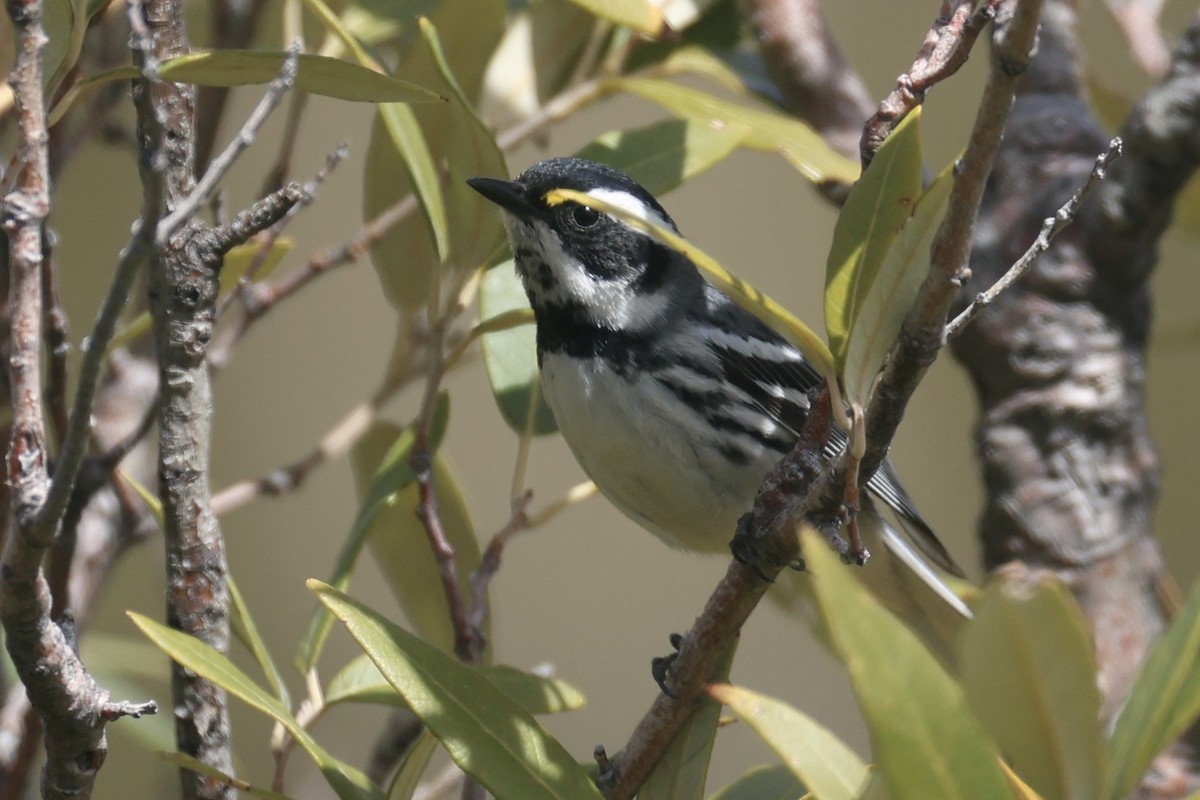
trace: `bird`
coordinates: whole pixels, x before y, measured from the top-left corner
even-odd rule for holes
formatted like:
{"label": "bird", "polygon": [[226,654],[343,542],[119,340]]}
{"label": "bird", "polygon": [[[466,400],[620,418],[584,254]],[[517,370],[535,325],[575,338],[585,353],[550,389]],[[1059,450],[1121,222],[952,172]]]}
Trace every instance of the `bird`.
{"label": "bird", "polygon": [[[537,162],[514,180],[474,177],[466,183],[500,208],[516,269],[533,311],[541,388],[563,437],[584,471],[613,506],[676,549],[726,553],[740,517],[749,510],[766,472],[794,446],[810,406],[810,393],[823,378],[796,348],[708,281],[689,258],[618,218],[583,203],[546,201],[551,190],[573,189],[679,235],[679,229],[656,198],[629,176],[601,163],[567,156]],[[914,505],[887,460],[867,482],[859,529],[872,530],[905,567],[962,617],[970,612],[937,572],[963,573]],[[845,448],[845,433],[837,429],[826,451],[832,456]],[[877,514],[876,500],[889,508],[905,535]]]}

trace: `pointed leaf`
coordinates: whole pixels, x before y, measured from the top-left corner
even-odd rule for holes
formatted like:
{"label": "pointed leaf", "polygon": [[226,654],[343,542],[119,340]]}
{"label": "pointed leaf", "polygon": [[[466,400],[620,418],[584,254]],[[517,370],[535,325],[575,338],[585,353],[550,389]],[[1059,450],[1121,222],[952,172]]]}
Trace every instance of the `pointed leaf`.
{"label": "pointed leaf", "polygon": [[[425,528],[415,512],[419,501],[416,484],[409,484],[392,495],[373,517],[366,535],[375,561],[397,601],[419,635],[448,652],[453,652],[455,634],[437,562],[432,552]],[[440,520],[448,542],[454,548],[459,575],[459,592],[470,593],[468,577],[480,564],[480,552],[477,538],[465,501],[453,473],[440,456],[435,456],[432,471],[432,483],[438,503]],[[372,480],[390,445],[401,437],[402,431],[392,423],[378,422],[353,447],[351,461],[359,496],[365,500]],[[490,639],[490,631],[484,630],[485,638]]]}
{"label": "pointed leaf", "polygon": [[1017,587],[1000,582],[989,586],[975,606],[975,619],[963,632],[960,658],[962,682],[969,704],[1018,776],[1046,798],[1100,798],[1102,777],[1100,721],[1101,700],[1095,680],[1094,644],[1089,630],[1070,595],[1060,583],[1048,581],[1036,587]]}
{"label": "pointed leaf", "polygon": [[383,793],[361,772],[328,754],[281,703],[237,668],[226,656],[200,640],[132,612],[126,612],[134,624],[157,646],[179,664],[206,679],[282,725],[299,745],[311,757],[341,800],[383,800]]}
{"label": "pointed leaf", "polygon": [[740,687],[725,684],[709,686],[707,690],[710,697],[726,705],[755,731],[780,757],[805,787],[823,800],[853,800],[867,781],[867,766],[853,751],[827,729],[806,715],[785,703]]}
{"label": "pointed leaf", "polygon": [[420,783],[420,779],[438,746],[439,742],[426,727],[422,732],[416,742],[412,744],[397,767],[388,790],[388,800],[411,800]]}
{"label": "pointed leaf", "polygon": [[847,399],[865,407],[869,404],[871,388],[890,351],[917,296],[921,285],[929,271],[931,245],[943,218],[955,177],[952,165],[947,167],[921,196],[912,215],[892,242],[869,287],[864,287],[867,276],[859,276],[859,287],[864,292],[857,303],[858,315],[850,322],[844,371]]}
{"label": "pointed leaf", "polygon": [[277,668],[232,576],[227,576],[231,603],[230,625],[235,636],[252,654],[271,686],[273,693],[284,707],[290,708],[291,704],[285,681]]}
{"label": "pointed leaf", "polygon": [[[473,87],[471,96],[458,79],[434,23],[423,18],[420,22],[421,32],[442,82],[442,87],[453,100],[449,109],[450,120],[444,142],[449,178],[445,191],[447,211],[455,221],[447,261],[460,270],[471,270],[485,263],[504,241],[503,225],[492,204],[466,183],[467,179],[480,175],[508,175],[508,167],[491,130],[475,113],[472,97],[478,92]],[[477,84],[484,61],[475,59],[472,83]],[[472,25],[486,25],[488,20],[474,19]],[[494,46],[495,38],[486,40],[486,47]],[[457,25],[449,31],[452,36],[461,25]],[[503,8],[501,3],[493,2],[492,7]],[[473,13],[478,15],[479,9],[473,7]],[[496,16],[502,19],[502,9]]]}
{"label": "pointed leaf", "polygon": [[[536,331],[531,319],[529,324],[484,334],[481,338],[482,353],[487,374],[496,402],[506,423],[519,434],[545,435],[557,431],[555,420],[542,394],[536,355]],[[480,316],[485,323],[518,309],[529,309],[527,297],[516,274],[514,263],[510,260],[488,270],[484,275],[479,292]]]}
{"label": "pointed leaf", "polygon": [[496,48],[487,67],[480,104],[481,115],[503,126],[530,117],[540,109],[545,101],[559,93],[571,78],[596,22],[593,16],[567,0],[547,0],[530,4],[509,19],[502,39]]}
{"label": "pointed leaf", "polygon": [[[351,101],[403,103],[424,103],[444,101],[444,96],[411,82],[398,79],[350,62],[318,55],[303,54],[298,57],[296,88],[315,94]],[[209,52],[199,52],[175,57],[163,62],[158,71],[159,77],[166,80],[210,86],[229,87],[269,83],[279,75],[287,55],[277,51],[220,50]]]}
{"label": "pointed leaf", "polygon": [[834,378],[832,357],[824,342],[806,325],[777,302],[726,270],[707,254],[678,235],[643,219],[601,198],[573,190],[560,189],[548,192],[544,201],[550,205],[563,202],[573,202],[589,206],[615,218],[689,258],[711,282],[740,306],[753,314],[799,349],[812,365],[827,378]]}
{"label": "pointed leaf", "polygon": [[805,530],[803,553],[812,574],[815,599],[835,650],[846,666],[858,701],[867,722],[879,768],[894,800],[925,800],[934,797],[944,800],[1008,800],[1014,796],[1002,774],[994,748],[970,711],[959,686],[907,628],[882,608],[817,534]]}
{"label": "pointed leaf", "polygon": [[[500,222],[485,200],[462,182],[473,175],[507,173],[507,168],[491,134],[475,116],[469,104],[478,94],[487,60],[503,29],[504,4],[498,0],[446,0],[438,5],[425,28],[442,31],[444,50],[430,43],[437,38],[428,33],[407,51],[397,73],[436,88],[455,101],[444,106],[381,106],[369,149],[364,207],[366,217],[371,220],[415,191],[428,222],[410,216],[391,228],[372,248],[371,257],[390,303],[404,311],[426,306],[435,271],[448,262],[467,270],[476,267],[501,238]],[[451,173],[443,184],[440,165],[446,162]]]}
{"label": "pointed leaf", "polygon": [[576,155],[604,163],[628,175],[654,195],[661,195],[673,189],[728,157],[747,135],[748,129],[739,122],[715,127],[688,119],[671,119],[640,128],[611,131],[600,136]]}
{"label": "pointed leaf", "polygon": [[858,164],[832,150],[821,137],[804,123],[780,113],[754,108],[729,101],[700,90],[667,81],[650,78],[614,78],[613,89],[628,91],[660,105],[675,115],[695,120],[704,124],[720,124],[741,123],[750,131],[742,143],[747,147],[780,154],[810,181],[817,183],[830,181],[853,182],[859,175]]}
{"label": "pointed leaf", "polygon": [[744,774],[732,783],[711,796],[709,800],[798,800],[805,792],[804,787],[793,772],[788,767],[781,765],[756,767]]}
{"label": "pointed leaf", "polygon": [[319,581],[309,580],[308,585],[326,607],[335,614],[413,711],[441,742],[456,763],[498,797],[517,797],[527,800],[549,798],[579,800],[602,797],[582,767],[535,720],[479,673]]}
{"label": "pointed leaf", "polygon": [[650,0],[570,0],[572,2],[596,16],[614,23],[627,27],[651,37],[659,37],[665,35],[668,29],[666,19],[660,7]]}
{"label": "pointed leaf", "polygon": [[[411,425],[395,442],[383,459],[373,478],[338,558],[330,584],[339,587],[349,586],[349,579],[370,530],[371,522],[382,507],[398,492],[416,479],[407,461],[414,441],[414,431]],[[316,664],[333,620],[324,607],[319,607],[311,621],[307,635],[300,645],[296,658],[296,668],[303,674],[307,674]],[[429,448],[435,454],[448,423],[449,407],[448,395],[443,392],[435,412],[429,438]]]}
{"label": "pointed leaf", "polygon": [[[673,739],[637,795],[640,800],[701,800],[704,796],[707,777],[720,719],[721,706],[719,702],[706,701],[689,718]],[[727,681],[736,650],[736,641],[723,656],[714,670],[712,680]]]}
{"label": "pointed leaf", "polygon": [[225,773],[189,755],[179,752],[159,752],[158,756],[165,761],[174,765],[203,776],[215,778],[222,783],[239,791],[264,800],[288,800],[288,797],[265,788],[255,786],[245,781]]}
{"label": "pointed leaf", "polygon": [[1124,798],[1132,792],[1155,756],[1187,729],[1200,716],[1200,583],[1192,591],[1184,608],[1150,650],[1127,700],[1116,719],[1108,747],[1110,771],[1105,797]]}
{"label": "pointed leaf", "polygon": [[919,114],[914,112],[906,117],[886,140],[862,178],[856,183],[839,215],[827,264],[825,299],[826,330],[831,349],[839,366],[845,366],[848,338],[894,239],[913,212],[922,184]]}
{"label": "pointed leaf", "polygon": [[[500,665],[481,667],[481,672],[498,688],[531,714],[549,714],[576,710],[583,707],[585,699],[580,691],[562,680],[544,677]],[[404,702],[366,655],[355,658],[334,676],[326,689],[325,700],[327,705],[349,702],[372,703],[407,707]]]}

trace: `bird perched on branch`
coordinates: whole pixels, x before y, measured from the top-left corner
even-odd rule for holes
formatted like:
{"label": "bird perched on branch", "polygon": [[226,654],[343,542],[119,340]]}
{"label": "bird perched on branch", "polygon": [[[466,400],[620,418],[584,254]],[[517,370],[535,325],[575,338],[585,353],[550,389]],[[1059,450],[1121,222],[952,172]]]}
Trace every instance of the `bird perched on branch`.
{"label": "bird perched on branch", "polygon": [[[749,510],[765,473],[793,446],[810,407],[809,393],[822,377],[794,347],[704,279],[692,260],[629,224],[586,204],[547,200],[552,190],[575,190],[678,234],[678,229],[658,201],[630,177],[598,163],[576,158],[556,158],[535,164],[513,181],[480,176],[468,184],[501,208],[516,267],[537,320],[537,355],[545,398],[570,449],[599,490],[624,513],[674,547],[709,552],[726,552],[740,516]],[[960,614],[970,614],[930,565],[960,576],[961,572],[914,506],[887,461],[870,479],[859,520],[865,535],[880,539],[905,567]],[[877,513],[873,499],[891,508],[905,537]],[[845,434],[838,430],[827,451],[834,455],[844,447]]]}

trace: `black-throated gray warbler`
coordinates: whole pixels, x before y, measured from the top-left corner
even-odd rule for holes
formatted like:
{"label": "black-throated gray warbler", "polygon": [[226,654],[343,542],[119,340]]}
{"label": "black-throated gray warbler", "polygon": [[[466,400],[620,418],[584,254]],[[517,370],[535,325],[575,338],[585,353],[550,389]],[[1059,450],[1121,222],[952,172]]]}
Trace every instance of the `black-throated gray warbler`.
{"label": "black-throated gray warbler", "polygon": [[[514,181],[474,177],[469,185],[501,207],[516,266],[537,320],[537,353],[545,397],[571,450],[602,493],[622,511],[674,547],[713,552],[726,551],[740,516],[749,509],[765,473],[793,446],[809,406],[808,392],[821,378],[796,349],[706,281],[691,260],[615,218],[579,203],[547,204],[545,195],[556,188],[581,191],[677,233],[675,224],[653,196],[628,176],[596,162],[560,157],[535,164]],[[886,464],[868,481],[869,494],[889,506],[926,559],[951,572],[961,574]],[[884,544],[952,605],[962,605],[898,534],[866,502],[860,519],[873,523]],[[845,446],[840,430],[832,451]]]}

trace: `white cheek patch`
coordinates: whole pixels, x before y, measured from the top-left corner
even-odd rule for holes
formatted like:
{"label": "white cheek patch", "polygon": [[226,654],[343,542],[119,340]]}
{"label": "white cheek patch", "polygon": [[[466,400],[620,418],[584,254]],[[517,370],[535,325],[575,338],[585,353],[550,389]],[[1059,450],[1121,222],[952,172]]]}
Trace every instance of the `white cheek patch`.
{"label": "white cheek patch", "polygon": [[609,189],[598,188],[590,190],[587,194],[601,201],[622,209],[639,219],[648,222],[672,232],[678,233],[676,226],[655,209],[639,198],[625,191]]}
{"label": "white cheek patch", "polygon": [[[523,221],[505,213],[505,221],[513,251],[526,250],[532,257],[532,264],[526,265],[526,269],[534,269],[534,274],[527,274],[525,269],[518,270],[527,288],[535,297],[548,304],[572,304],[582,308],[593,323],[608,329],[633,331],[644,330],[658,321],[669,304],[668,293],[640,294],[629,287],[632,276],[598,277],[564,250],[557,233],[542,221]],[[549,275],[537,274],[543,266]]]}

